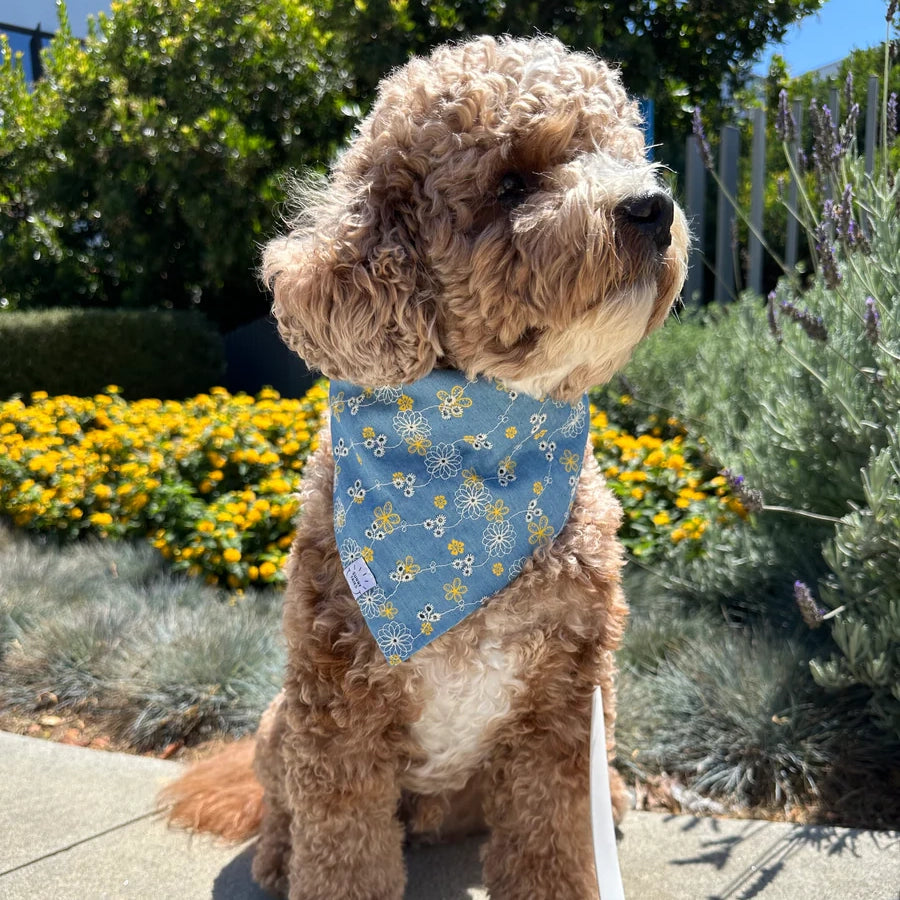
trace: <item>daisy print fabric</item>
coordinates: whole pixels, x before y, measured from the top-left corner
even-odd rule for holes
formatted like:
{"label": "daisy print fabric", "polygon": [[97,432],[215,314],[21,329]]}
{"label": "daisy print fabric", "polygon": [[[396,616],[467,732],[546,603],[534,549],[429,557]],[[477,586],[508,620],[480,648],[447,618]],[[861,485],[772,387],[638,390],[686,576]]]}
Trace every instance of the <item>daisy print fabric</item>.
{"label": "daisy print fabric", "polygon": [[334,528],[345,577],[382,652],[391,664],[399,664],[480,607],[487,598],[514,579],[532,553],[550,544],[566,523],[586,450],[588,398],[573,404],[537,399],[507,389],[502,383],[484,378],[470,381],[458,371],[440,370],[413,384],[367,389],[333,380],[330,390],[332,449],[335,464]]}

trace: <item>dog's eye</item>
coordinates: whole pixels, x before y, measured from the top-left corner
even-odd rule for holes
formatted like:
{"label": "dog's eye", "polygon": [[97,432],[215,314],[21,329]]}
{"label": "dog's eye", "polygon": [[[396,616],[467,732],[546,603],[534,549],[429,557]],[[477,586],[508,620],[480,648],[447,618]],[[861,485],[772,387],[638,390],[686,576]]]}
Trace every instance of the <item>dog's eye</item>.
{"label": "dog's eye", "polygon": [[509,172],[503,176],[499,183],[497,190],[497,200],[504,206],[510,208],[519,205],[527,197],[528,189],[525,179],[522,175],[516,172]]}

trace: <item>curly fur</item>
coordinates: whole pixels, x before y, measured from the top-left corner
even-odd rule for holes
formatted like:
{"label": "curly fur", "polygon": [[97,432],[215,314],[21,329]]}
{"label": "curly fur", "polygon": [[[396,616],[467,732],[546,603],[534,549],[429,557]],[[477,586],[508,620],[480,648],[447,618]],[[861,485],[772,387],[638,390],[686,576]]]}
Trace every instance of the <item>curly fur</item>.
{"label": "curly fur", "polygon": [[[437,366],[493,376],[525,392],[570,400],[611,376],[647,332],[662,323],[684,280],[688,233],[677,206],[670,226],[652,240],[626,213],[632,200],[661,192],[654,166],[647,164],[638,115],[614,71],[592,56],[567,52],[556,40],[482,40],[437,49],[428,59],[415,59],[384,82],[373,110],[325,183],[308,189],[290,233],[267,247],[263,265],[282,337],[325,375],[371,386],[419,379]],[[332,458],[326,429],[305,473],[301,521],[288,564],[284,617],[289,657],[284,688],[267,713],[255,740],[255,772],[265,792],[216,800],[219,789],[240,778],[225,756],[170,787],[167,797],[179,825],[250,834],[262,816],[253,874],[263,886],[296,900],[400,900],[404,891],[403,833],[448,835],[485,823],[490,832],[484,854],[484,876],[493,900],[585,900],[596,895],[588,816],[588,749],[592,687],[602,686],[611,755],[614,723],[613,652],[621,637],[627,612],[618,583],[623,555],[615,536],[621,513],[589,453],[568,524],[550,547],[535,553],[518,577],[466,620],[398,667],[387,665],[344,581],[332,524]],[[627,803],[621,779],[612,771],[614,809],[620,819]]]}

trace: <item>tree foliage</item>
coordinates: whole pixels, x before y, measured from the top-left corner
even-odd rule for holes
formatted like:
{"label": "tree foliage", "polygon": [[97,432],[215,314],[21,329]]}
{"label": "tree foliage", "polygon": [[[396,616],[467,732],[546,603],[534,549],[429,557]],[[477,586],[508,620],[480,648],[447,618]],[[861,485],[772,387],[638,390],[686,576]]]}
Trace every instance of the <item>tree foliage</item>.
{"label": "tree foliage", "polygon": [[284,169],[326,159],[346,130],[332,68],[328,62],[329,41],[306,6],[291,0],[122,0],[108,17],[101,14],[84,45],[71,35],[63,9],[59,32],[44,57],[45,78],[30,87],[6,47],[0,77],[0,297],[17,306],[77,305],[195,307],[227,327],[265,312],[265,301],[254,276],[259,243],[270,229],[279,192],[278,178]]}
{"label": "tree foliage", "polygon": [[480,33],[526,35],[541,31],[620,63],[632,93],[657,99],[657,137],[673,142],[676,160],[685,130],[681,107],[719,97],[723,81],[740,77],[741,66],[797,17],[817,8],[822,0],[778,0],[761,6],[753,0],[687,3],[682,0],[573,0],[564,4],[495,0],[332,0],[316,5],[297,0],[118,0],[109,17],[101,14],[84,43],[73,38],[62,9],[59,32],[44,58],[45,78],[30,87],[7,46],[0,67],[0,304],[23,307],[60,305],[198,307],[226,329],[264,313],[267,303],[254,278],[258,246],[273,229],[285,171],[324,165],[372,99],[377,82],[389,69],[441,42]]}

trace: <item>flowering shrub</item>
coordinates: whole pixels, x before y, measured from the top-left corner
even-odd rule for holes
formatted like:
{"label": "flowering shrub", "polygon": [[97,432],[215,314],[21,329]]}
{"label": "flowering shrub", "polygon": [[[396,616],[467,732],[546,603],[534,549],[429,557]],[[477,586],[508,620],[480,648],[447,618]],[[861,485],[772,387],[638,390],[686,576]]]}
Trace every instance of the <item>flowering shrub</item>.
{"label": "flowering shrub", "polygon": [[[725,477],[708,463],[702,440],[690,437],[676,418],[661,419],[653,413],[642,421],[621,408],[631,406],[631,398],[624,394],[609,412],[594,409],[591,422],[594,451],[610,486],[621,502],[625,516],[619,536],[634,558],[648,561],[669,555],[675,545],[682,545],[688,559],[704,553],[703,537],[709,522],[730,523],[745,515],[744,507],[730,489]],[[609,414],[632,422],[631,431],[610,422]]]}
{"label": "flowering shrub", "polygon": [[280,583],[281,566],[289,546],[298,502],[294,495],[326,401],[325,389],[316,385],[303,400],[288,400],[267,389],[254,398],[215,388],[186,402],[124,401],[114,386],[90,399],[33,393],[28,404],[17,398],[0,404],[0,511],[22,529],[74,538],[88,531],[110,537],[148,536],[175,568],[236,588],[253,583]]}
{"label": "flowering shrub", "polygon": [[[217,388],[184,402],[124,401],[115,386],[89,399],[33,393],[27,403],[17,398],[0,404],[0,512],[20,528],[72,539],[88,532],[114,538],[147,536],[175,569],[236,590],[253,584],[277,584],[283,581],[282,564],[291,543],[300,476],[327,403],[326,385],[321,381],[301,400],[286,400],[270,389],[253,398]],[[626,509],[623,539],[634,556],[649,559],[675,551],[678,544],[694,555],[701,553],[707,521],[743,512],[728,492],[723,478],[702,465],[702,448],[671,419],[661,425],[652,417],[631,432],[611,423],[606,412],[593,410],[592,432],[595,451],[611,487]]]}

